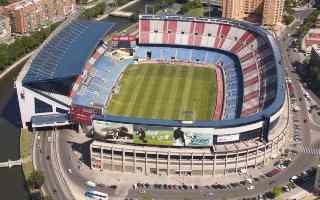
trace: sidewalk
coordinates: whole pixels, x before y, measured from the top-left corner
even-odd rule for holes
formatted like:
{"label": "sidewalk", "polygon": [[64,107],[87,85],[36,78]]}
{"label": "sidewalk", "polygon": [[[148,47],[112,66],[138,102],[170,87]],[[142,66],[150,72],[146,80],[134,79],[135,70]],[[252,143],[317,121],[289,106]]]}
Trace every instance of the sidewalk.
{"label": "sidewalk", "polygon": [[285,200],[292,200],[296,199],[301,200],[313,200],[317,198],[317,196],[316,196],[311,193],[310,193],[307,191],[299,187],[296,187],[296,188],[292,190],[289,192],[283,194],[280,198],[280,199]]}

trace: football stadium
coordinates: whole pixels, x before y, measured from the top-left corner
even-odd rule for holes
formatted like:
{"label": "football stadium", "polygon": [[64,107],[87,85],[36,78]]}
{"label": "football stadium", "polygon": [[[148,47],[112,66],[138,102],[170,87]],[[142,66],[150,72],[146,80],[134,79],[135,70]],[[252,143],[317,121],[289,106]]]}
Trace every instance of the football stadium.
{"label": "football stadium", "polygon": [[208,175],[236,173],[263,165],[280,154],[286,144],[286,131],[289,114],[281,53],[276,40],[271,32],[250,23],[223,19],[160,15],[140,15],[136,34],[126,35],[111,34],[114,24],[106,22],[88,21],[70,19],[66,21],[56,30],[27,62],[15,82],[23,126],[33,129],[73,125],[77,125],[79,131],[92,135],[93,140],[90,145],[91,165],[92,169],[162,175]]}

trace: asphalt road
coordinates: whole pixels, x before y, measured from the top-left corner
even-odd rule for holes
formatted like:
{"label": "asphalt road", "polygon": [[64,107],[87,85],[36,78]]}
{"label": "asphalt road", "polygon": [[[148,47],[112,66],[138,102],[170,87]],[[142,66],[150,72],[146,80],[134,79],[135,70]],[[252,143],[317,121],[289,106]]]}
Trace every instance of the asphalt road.
{"label": "asphalt road", "polygon": [[46,193],[50,194],[55,200],[67,200],[71,199],[69,193],[65,191],[66,189],[61,179],[61,175],[57,169],[57,162],[55,157],[55,153],[53,150],[54,141],[49,142],[48,137],[52,138],[52,131],[42,131],[38,133],[39,137],[36,141],[36,145],[35,160],[37,169],[43,172],[45,177],[44,189]]}

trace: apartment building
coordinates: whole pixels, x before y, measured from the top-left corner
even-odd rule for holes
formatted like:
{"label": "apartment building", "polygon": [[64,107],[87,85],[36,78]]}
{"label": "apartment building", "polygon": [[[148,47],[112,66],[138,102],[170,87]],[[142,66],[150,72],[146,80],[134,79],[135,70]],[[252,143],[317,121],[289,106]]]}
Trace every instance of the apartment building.
{"label": "apartment building", "polygon": [[0,16],[0,43],[6,42],[10,40],[11,38],[11,32],[10,21],[8,17],[1,15]]}
{"label": "apartment building", "polygon": [[26,33],[34,31],[40,28],[63,19],[75,10],[75,0],[23,0],[8,5],[3,8],[3,14],[9,17],[11,26],[12,32],[19,33]]}
{"label": "apartment building", "polygon": [[232,19],[241,20],[246,20],[256,22],[268,26],[273,26],[281,22],[283,13],[284,0],[224,0],[222,7],[223,12],[222,13],[223,17]]}

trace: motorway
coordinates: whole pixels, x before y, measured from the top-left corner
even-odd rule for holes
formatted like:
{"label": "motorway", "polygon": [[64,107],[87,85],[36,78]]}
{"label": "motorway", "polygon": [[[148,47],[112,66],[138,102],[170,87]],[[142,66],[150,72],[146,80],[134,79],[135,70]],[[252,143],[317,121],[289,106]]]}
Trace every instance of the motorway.
{"label": "motorway", "polygon": [[[67,154],[62,152],[68,152],[68,148],[72,148],[70,151],[73,151],[73,148],[83,148],[81,144],[72,144],[66,145],[63,135],[68,133],[67,129],[59,131],[57,150],[59,154],[62,165],[62,169],[57,169],[57,163],[54,150],[54,140],[49,143],[48,137],[52,136],[52,131],[47,131],[39,132],[40,138],[36,144],[41,147],[36,149],[36,164],[38,168],[44,172],[47,178],[45,182],[44,189],[52,195],[57,200],[72,199],[61,174],[61,170],[65,172],[71,168],[72,174],[67,174],[68,183],[72,183],[75,187],[80,188],[84,191],[87,178],[83,177],[79,172],[82,165],[74,155]],[[287,184],[290,177],[299,174],[317,163],[317,158],[299,153],[294,161],[287,169],[273,177],[262,179],[254,183],[256,189],[248,191],[245,186],[223,189],[221,190],[207,189],[202,188],[198,190],[193,190],[173,191],[154,189],[146,190],[154,199],[204,199],[220,199],[225,198],[236,199],[240,199],[244,197],[253,197],[271,190],[274,186]],[[292,60],[295,56],[291,50],[287,51],[288,44],[291,39],[287,33],[292,33],[299,24],[311,11],[298,11],[297,16],[298,20],[282,34],[284,35],[279,39],[283,52],[283,57],[287,75],[292,81],[296,89],[296,99],[303,98],[303,93],[299,84],[300,82],[298,77],[291,65]],[[314,141],[311,136],[312,129],[314,132],[320,131],[319,127],[310,123],[300,123],[303,136],[303,143],[308,144],[315,143],[320,144],[320,141]],[[308,117],[305,101],[298,101],[299,105],[302,109],[299,113],[299,121],[302,122],[304,118]],[[145,195],[131,189],[128,194],[128,198],[141,198]],[[113,192],[106,190],[113,200]],[[316,102],[320,105],[319,98]],[[48,154],[50,157],[49,161],[47,158]]]}
{"label": "motorway", "polygon": [[44,190],[46,194],[50,194],[50,196],[57,200],[72,200],[73,198],[71,195],[71,193],[66,186],[61,174],[61,170],[59,168],[56,157],[57,155],[55,151],[55,142],[56,142],[53,138],[54,131],[42,131],[37,133],[37,136],[35,141],[34,152],[35,159],[34,160],[35,168],[43,172],[45,177]]}

